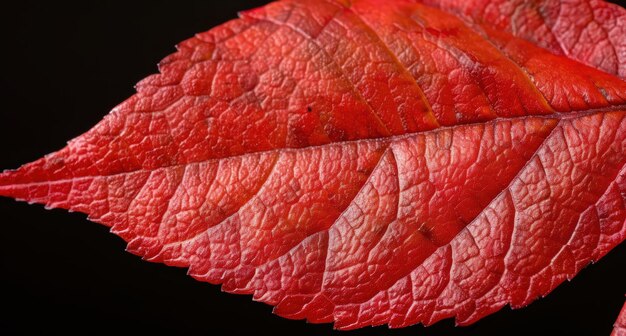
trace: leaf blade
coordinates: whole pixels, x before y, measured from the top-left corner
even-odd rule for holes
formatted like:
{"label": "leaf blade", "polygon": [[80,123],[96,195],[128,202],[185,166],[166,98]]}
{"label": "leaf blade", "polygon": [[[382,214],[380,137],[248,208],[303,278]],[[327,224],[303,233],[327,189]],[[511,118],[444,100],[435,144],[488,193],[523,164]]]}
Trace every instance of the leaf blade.
{"label": "leaf blade", "polygon": [[[115,223],[114,231],[129,241],[129,250],[154,261],[163,261],[172,265],[185,266],[191,263],[193,275],[209,282],[223,283],[225,289],[234,292],[254,293],[258,298],[278,305],[277,311],[283,315],[294,317],[306,317],[313,321],[326,321],[337,320],[337,327],[346,328],[361,326],[352,318],[362,318],[354,313],[354,308],[344,308],[330,307],[351,302],[345,301],[359,296],[359,291],[351,291],[347,283],[355,288],[362,285],[341,278],[333,279],[326,270],[329,258],[329,251],[316,255],[313,269],[299,270],[300,274],[314,273],[319,266],[324,262],[323,278],[317,280],[311,279],[315,286],[326,289],[339,288],[303,301],[302,295],[277,299],[280,293],[263,292],[263,286],[277,279],[257,280],[257,274],[277,265],[272,258],[280,259],[292,252],[305,256],[312,252],[305,253],[297,251],[304,250],[323,250],[324,240],[328,250],[333,238],[329,231],[326,235],[322,232],[334,226],[336,217],[353,214],[359,210],[350,207],[355,204],[355,200],[369,183],[375,171],[381,167],[391,170],[384,174],[388,178],[398,174],[397,154],[391,155],[387,149],[404,141],[412,141],[412,145],[419,143],[418,139],[424,137],[431,140],[422,143],[436,144],[439,148],[418,153],[432,159],[429,167],[440,165],[435,159],[440,157],[438,149],[448,149],[455,146],[450,133],[458,133],[465,129],[475,129],[467,134],[475,133],[482,125],[480,117],[473,119],[476,123],[466,126],[455,126],[405,135],[385,136],[390,128],[364,128],[361,133],[354,133],[357,139],[328,142],[312,146],[303,141],[297,142],[298,146],[290,149],[276,149],[267,144],[263,147],[256,147],[252,143],[250,148],[231,147],[229,152],[216,153],[210,152],[208,157],[201,159],[191,153],[187,156],[181,154],[179,141],[172,141],[177,137],[172,128],[168,131],[168,124],[185,125],[184,119],[172,124],[170,119],[152,115],[148,117],[142,115],[146,106],[157,110],[161,109],[164,101],[175,107],[172,116],[174,117],[182,111],[185,116],[195,114],[193,108],[181,108],[191,103],[180,98],[176,88],[172,89],[167,86],[161,91],[154,91],[151,83],[166,80],[153,78],[140,85],[140,92],[146,93],[147,101],[141,101],[142,97],[133,98],[115,111],[122,111],[129,106],[137,108],[132,115],[126,115],[126,120],[115,120],[124,112],[116,112],[101,124],[94,134],[89,133],[71,144],[67,149],[17,172],[0,174],[0,181],[10,181],[0,188],[0,193],[20,198],[20,192],[22,197],[47,203],[53,207],[64,207],[67,200],[62,197],[78,197],[68,202],[77,210],[89,213],[92,219],[108,224]],[[101,160],[107,164],[103,167],[94,167],[99,161],[99,152],[89,154],[94,161],[84,166],[85,157],[75,157],[75,153],[84,152],[105,142],[98,137],[110,133],[112,129],[119,129],[127,133],[140,132],[139,127],[151,130],[154,126],[154,133],[149,134],[149,148],[159,151],[158,155],[137,152],[141,155]],[[418,226],[416,233],[429,238],[422,241],[433,240],[444,246],[454,240],[458,233],[465,229],[465,225],[474,220],[475,215],[458,216],[464,224],[456,226],[439,219],[441,223],[445,223],[442,232],[433,232],[432,228]],[[228,172],[244,170],[246,168],[231,168],[253,165],[253,163],[244,163],[243,160],[250,160],[260,166],[258,171],[252,172],[245,171],[241,174],[247,177],[252,176],[252,180],[220,193],[213,188],[197,191],[192,195],[187,195],[190,188],[179,188],[185,183],[197,187],[208,181],[222,181],[216,186],[227,189],[228,182],[233,179]],[[367,93],[366,87],[357,88],[344,80],[342,86],[354,95],[355,104],[360,103],[360,108],[368,110],[367,105],[381,104],[386,100],[377,101],[377,91]],[[34,188],[29,187],[20,189],[19,181],[31,181],[34,175],[36,179],[56,178],[71,175],[69,171],[73,164],[87,181],[79,181],[75,178],[57,179],[54,185],[45,183]],[[617,97],[614,102],[607,99],[602,103],[605,110],[595,112],[604,118],[615,119],[624,111],[611,111],[620,108],[621,97]],[[372,271],[369,276],[374,280],[364,282],[373,288],[380,287],[393,280],[387,280],[377,283],[379,277],[394,276],[400,270],[391,268],[385,271]],[[114,207],[127,210],[112,211],[99,204],[104,199],[112,203],[109,196],[110,190],[131,190],[130,195],[117,195],[119,203]],[[241,87],[229,89],[226,80],[219,92],[220,97],[229,97],[234,94],[230,91],[253,86],[255,81],[248,78],[238,77]],[[359,164],[350,164],[348,168],[329,165],[318,167],[318,171],[311,171],[310,162],[334,162],[338,157],[340,162],[362,160]],[[498,179],[475,184],[482,185],[493,183],[491,195],[486,196],[474,191],[469,196],[482,196],[488,199],[507,182],[505,177],[503,181]],[[180,53],[164,63],[163,67],[177,67],[175,59],[184,55],[191,57],[199,53],[196,46]],[[501,125],[508,122],[519,123],[527,125],[544,119],[522,117],[517,119],[492,121],[489,125]],[[123,150],[106,148],[105,155],[126,154],[132,150],[131,146],[123,147],[121,141],[115,145]],[[428,324],[447,315],[433,311],[431,316],[422,316],[420,320]],[[617,242],[623,239],[623,234],[619,230],[615,237],[611,236],[604,248],[610,249]],[[461,322],[471,320],[473,316],[466,316],[468,307],[460,307],[454,314],[459,314]],[[620,81],[615,79],[607,79],[609,89],[614,88],[616,93],[622,93]],[[398,316],[392,322],[391,317],[377,316],[368,323],[377,324],[384,322],[396,323]],[[296,172],[305,172],[302,178],[314,179],[317,184],[296,182]],[[202,84],[191,81],[181,85],[190,90],[203,90]],[[623,134],[621,122],[614,121],[608,132]],[[104,182],[96,182],[88,179],[98,177],[98,171],[106,171],[105,177],[112,179]],[[405,77],[409,70],[400,68],[390,71],[392,77],[396,76]],[[552,288],[559,280],[552,284],[539,284],[536,291],[544,293]],[[623,158],[623,148],[617,148],[612,151],[613,161]],[[348,11],[343,17],[339,16],[335,20],[357,20],[359,17]],[[375,119],[374,124],[393,119],[393,108],[388,108],[388,117]],[[571,114],[568,118],[572,120],[587,119],[592,116]],[[563,120],[563,114],[548,115],[544,120]],[[533,147],[517,139],[515,143],[534,153]],[[300,204],[293,203],[303,194],[309,198],[308,203]],[[530,298],[523,297],[512,300],[515,304],[524,305]],[[361,139],[359,134],[371,134],[384,135],[371,139]],[[325,192],[316,198],[310,195],[319,193],[320,186],[330,186]],[[189,205],[198,200],[206,202],[210,206],[195,205],[188,209]],[[284,235],[276,242],[272,242],[270,237],[274,238],[274,231]],[[314,215],[305,213],[315,206],[322,208]],[[298,294],[311,289],[296,287],[290,289]],[[497,92],[491,91],[495,101],[505,101],[505,98],[497,96]],[[191,45],[201,45],[200,37],[187,43]],[[604,78],[601,74],[592,70],[586,70],[597,78]],[[212,245],[211,237],[217,237],[217,247],[205,248]],[[202,252],[189,252],[184,249],[207,248]],[[147,219],[153,225],[143,226],[138,221]],[[236,26],[247,22],[245,17],[230,26]],[[143,141],[140,136],[129,136],[121,140],[133,139]],[[259,213],[268,214],[262,221],[254,215]],[[499,301],[489,306],[487,310],[495,308],[503,303]],[[386,47],[379,44],[372,47],[383,52]],[[206,221],[200,225],[193,222],[196,217]],[[455,28],[460,22],[447,17]],[[231,200],[223,201],[223,195],[234,195]],[[270,236],[262,234],[269,227],[273,230]],[[335,238],[349,227],[344,225],[344,229],[336,231]],[[345,262],[349,253],[343,253],[344,257],[335,257]],[[346,154],[353,160],[347,160],[342,156],[345,151],[353,154]],[[214,71],[203,66],[197,72]],[[545,133],[553,128],[548,127],[542,131],[535,131],[535,133]],[[451,247],[445,247],[449,252],[440,252],[443,256],[452,251]],[[445,183],[440,183],[437,190],[445,189]],[[251,133],[251,139],[259,139],[258,134]],[[543,110],[535,108],[533,113],[542,114]],[[220,170],[222,165],[229,167],[222,174]],[[441,172],[443,181],[449,180],[446,174]],[[471,137],[468,135],[460,139],[468,142]],[[472,205],[463,204],[460,208],[472,208]],[[396,173],[390,168],[395,160]],[[623,138],[618,138],[616,144],[623,144]],[[352,68],[353,77],[360,69]],[[370,189],[383,189],[383,185],[373,188],[370,183]],[[195,119],[201,120],[204,115],[198,114]],[[221,139],[227,143],[229,137],[223,136]],[[342,72],[335,69],[332,73],[338,75]],[[431,14],[431,9],[419,8]],[[238,163],[230,166],[232,161],[242,160]],[[337,140],[346,135],[336,134]],[[194,240],[198,237],[202,239],[200,244]],[[297,9],[304,10],[300,7],[291,7],[292,11]],[[585,93],[589,89],[582,89],[579,94]],[[177,257],[177,253],[184,256],[187,252],[187,257]],[[467,146],[466,150],[471,150],[475,146]],[[177,235],[184,236],[181,243]],[[527,78],[523,80],[524,85],[528,85]],[[211,260],[202,264],[203,258]],[[146,145],[139,145],[140,149],[145,149]],[[356,218],[346,222],[355,223]],[[200,150],[199,155],[208,155]],[[396,181],[397,190],[401,181]],[[510,113],[501,108],[502,113]],[[128,128],[123,128],[128,124],[133,125]],[[606,253],[601,248],[599,254]],[[362,101],[372,99],[371,103]],[[234,210],[244,208],[243,212]],[[304,310],[293,311],[299,307]],[[210,215],[217,218],[207,219]],[[527,95],[536,95],[536,91]],[[232,152],[241,154],[232,156]],[[274,276],[280,270],[274,270]],[[197,215],[190,214],[197,210]],[[619,223],[612,225],[619,228]],[[509,63],[505,64],[515,70]],[[186,80],[183,75],[181,83]],[[200,266],[193,267],[194,262]],[[157,99],[153,96],[165,97]],[[399,195],[395,202],[399,203]],[[221,200],[226,204],[218,204]],[[290,216],[296,218],[289,221]],[[336,247],[342,245],[335,242]],[[92,144],[90,137],[95,139]],[[176,71],[170,76],[176,76]],[[132,121],[137,121],[137,127]],[[393,121],[387,121],[392,126]],[[401,129],[396,126],[396,132]],[[345,149],[353,147],[352,151]],[[171,229],[161,229],[165,226]],[[500,81],[507,81],[504,77]],[[80,201],[80,197],[87,198]],[[201,235],[196,234],[199,229]],[[505,141],[500,144],[504,147]],[[179,130],[180,134],[186,133]],[[391,244],[388,249],[393,249]],[[509,173],[504,175],[511,177]]]}

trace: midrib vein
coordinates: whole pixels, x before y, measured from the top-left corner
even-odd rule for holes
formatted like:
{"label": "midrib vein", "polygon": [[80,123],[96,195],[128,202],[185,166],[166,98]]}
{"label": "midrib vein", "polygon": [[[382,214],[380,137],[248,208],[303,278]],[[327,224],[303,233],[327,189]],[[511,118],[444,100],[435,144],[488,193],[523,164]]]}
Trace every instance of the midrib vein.
{"label": "midrib vein", "polygon": [[238,154],[226,157],[210,158],[208,159],[161,166],[152,168],[142,168],[107,174],[102,174],[82,175],[65,178],[19,183],[3,183],[2,179],[10,179],[9,174],[20,170],[7,170],[0,174],[0,195],[2,195],[3,190],[7,190],[11,187],[22,186],[33,186],[72,181],[78,181],[92,178],[103,177],[112,177],[129,174],[148,173],[164,169],[170,169],[187,165],[197,164],[242,158],[255,155],[260,155],[284,153],[297,152],[308,150],[313,150],[353,144],[358,144],[377,143],[381,144],[399,141],[405,139],[415,136],[433,134],[440,131],[451,130],[462,127],[469,127],[509,121],[523,120],[533,118],[552,119],[561,120],[574,119],[595,114],[614,112],[621,112],[626,113],[626,104],[599,109],[592,109],[569,112],[560,112],[544,115],[532,115],[516,117],[500,117],[485,121],[441,127],[435,129],[385,137],[349,140],[304,147],[292,147],[278,148]]}

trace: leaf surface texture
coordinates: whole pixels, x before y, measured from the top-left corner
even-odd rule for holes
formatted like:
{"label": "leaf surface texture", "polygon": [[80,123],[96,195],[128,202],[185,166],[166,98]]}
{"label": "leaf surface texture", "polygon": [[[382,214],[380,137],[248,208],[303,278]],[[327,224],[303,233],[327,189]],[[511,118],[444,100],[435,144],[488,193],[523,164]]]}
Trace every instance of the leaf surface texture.
{"label": "leaf surface texture", "polygon": [[333,322],[341,330],[381,324],[398,327],[455,317],[459,324],[469,324],[509,304],[519,308],[546,294],[623,241],[626,235],[626,81],[626,15],[624,9],[600,1],[538,2],[532,6],[520,1],[300,1],[274,2],[179,44],[177,52],[160,62],[160,72],[139,82],[136,94],[118,106],[90,131],[69,142],[66,148],[0,176],[0,195],[88,214],[91,220],[105,225],[128,242],[128,250],[148,260],[188,268],[191,277],[219,285],[227,292],[253,295],[254,299],[271,304],[278,315],[315,322]]}

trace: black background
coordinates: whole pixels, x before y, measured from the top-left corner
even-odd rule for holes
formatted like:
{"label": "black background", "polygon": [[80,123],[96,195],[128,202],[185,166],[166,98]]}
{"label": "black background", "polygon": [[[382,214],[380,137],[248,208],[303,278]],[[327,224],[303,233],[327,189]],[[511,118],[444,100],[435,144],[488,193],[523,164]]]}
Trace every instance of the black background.
{"label": "black background", "polygon": [[[230,332],[292,332],[298,335],[324,335],[334,333],[330,324],[315,325],[284,319],[272,314],[270,306],[252,301],[250,297],[221,293],[218,286],[198,282],[185,275],[185,270],[147,262],[124,251],[125,243],[104,227],[87,221],[84,215],[57,210],[51,211],[0,197],[0,307],[4,313],[0,317],[0,334],[56,334],[62,332],[83,332],[87,334],[224,334]],[[86,131],[114,106],[134,93],[133,84],[157,70],[155,64],[172,51],[176,43],[234,17],[237,11],[261,5],[266,1],[219,1],[204,0],[182,3],[173,1],[93,2],[88,1],[78,4],[26,1],[0,9],[0,98],[0,169],[17,167],[64,146],[66,141]],[[427,328],[420,326],[395,330],[384,327],[361,329],[344,335],[460,335],[553,334],[608,335],[624,300],[626,273],[624,267],[626,244],[622,244],[600,262],[585,269],[570,283],[563,284],[547,297],[523,309],[513,311],[507,307],[469,327],[455,328],[451,319]]]}

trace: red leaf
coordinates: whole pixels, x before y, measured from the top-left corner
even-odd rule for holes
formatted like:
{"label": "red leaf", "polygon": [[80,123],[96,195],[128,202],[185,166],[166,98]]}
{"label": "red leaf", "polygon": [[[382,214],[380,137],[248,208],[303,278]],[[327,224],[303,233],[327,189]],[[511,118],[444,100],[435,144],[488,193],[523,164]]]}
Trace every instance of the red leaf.
{"label": "red leaf", "polygon": [[[626,235],[624,198],[626,186],[626,83],[614,74],[624,77],[624,33],[624,9],[602,3],[578,1],[611,20],[563,30],[560,23],[582,21],[580,14],[568,10],[556,12],[541,24],[533,13],[546,14],[545,9],[498,1],[497,11],[482,9],[477,0],[469,6],[442,0],[438,9],[410,1],[366,1],[351,2],[285,1],[244,13],[242,17],[186,41],[160,65],[161,72],[138,83],[138,93],[114,109],[103,121],[59,151],[0,177],[0,195],[82,212],[128,241],[129,250],[147,259],[188,268],[196,279],[221,284],[227,292],[254,294],[255,299],[274,305],[278,315],[332,323],[343,329],[382,324],[398,327],[453,317],[466,325],[509,304],[519,308],[542,296],[623,241]],[[555,39],[539,39],[548,27]],[[572,42],[572,31],[578,31],[581,46]],[[616,58],[598,58],[613,49]]]}
{"label": "red leaf", "polygon": [[626,304],[625,304],[620,313],[614,325],[614,329],[611,335],[614,336],[622,336],[626,335]]}

